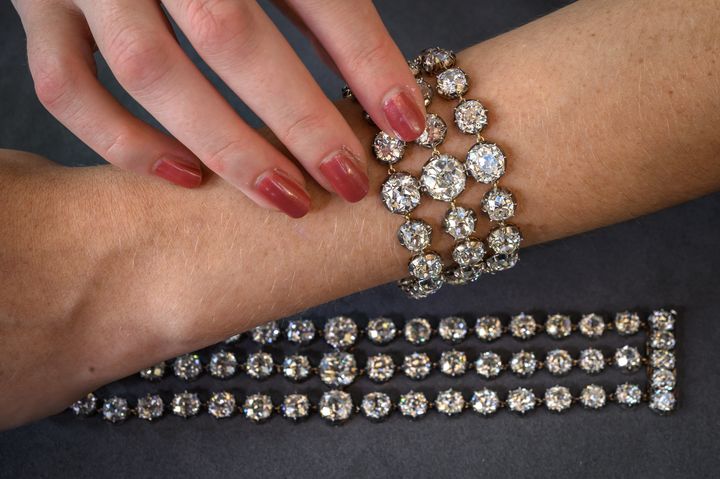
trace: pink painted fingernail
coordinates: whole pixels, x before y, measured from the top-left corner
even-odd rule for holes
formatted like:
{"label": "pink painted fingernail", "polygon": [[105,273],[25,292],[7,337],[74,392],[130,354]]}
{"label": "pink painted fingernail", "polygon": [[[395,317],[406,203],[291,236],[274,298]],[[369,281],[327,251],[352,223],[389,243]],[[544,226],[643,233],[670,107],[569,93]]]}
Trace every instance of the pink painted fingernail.
{"label": "pink painted fingernail", "polygon": [[369,189],[369,180],[367,175],[361,168],[358,163],[358,158],[346,148],[342,149],[334,153],[327,159],[322,162],[319,166],[320,171],[331,184],[336,193],[343,197],[346,201],[353,202],[359,201],[366,196]]}
{"label": "pink painted fingernail", "polygon": [[283,171],[278,169],[273,169],[261,175],[256,183],[256,187],[259,193],[267,200],[276,207],[291,217],[295,218],[299,218],[307,214],[310,208],[310,197],[304,188]]}
{"label": "pink painted fingernail", "polygon": [[199,162],[194,160],[172,155],[164,155],[154,163],[152,173],[174,184],[188,188],[193,188],[199,186],[202,181],[202,171]]}
{"label": "pink painted fingernail", "polygon": [[387,120],[397,136],[406,141],[412,141],[418,138],[423,132],[425,128],[425,114],[416,101],[410,91],[404,89],[395,92],[383,103],[383,110]]}

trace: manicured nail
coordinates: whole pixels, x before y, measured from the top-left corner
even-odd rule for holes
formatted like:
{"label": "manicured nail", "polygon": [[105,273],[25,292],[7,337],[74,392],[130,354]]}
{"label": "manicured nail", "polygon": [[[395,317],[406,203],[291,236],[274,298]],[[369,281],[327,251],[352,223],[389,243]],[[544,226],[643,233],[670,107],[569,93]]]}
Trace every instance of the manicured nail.
{"label": "manicured nail", "polygon": [[307,214],[310,208],[310,197],[303,187],[284,172],[278,169],[273,169],[261,175],[256,183],[256,187],[259,193],[267,200],[276,207],[291,217],[295,218],[299,218]]}
{"label": "manicured nail", "polygon": [[390,95],[383,105],[383,109],[388,122],[397,136],[406,141],[412,141],[418,138],[423,132],[425,128],[425,114],[409,91],[405,90],[399,90]]}
{"label": "manicured nail", "polygon": [[346,201],[353,202],[359,201],[366,196],[369,189],[369,180],[367,174],[360,168],[357,157],[346,148],[342,149],[334,153],[327,159],[320,163],[319,168],[322,173],[331,184],[336,193],[343,197]]}
{"label": "manicured nail", "polygon": [[192,188],[199,186],[202,181],[202,171],[198,162],[188,159],[172,155],[165,155],[155,162],[152,169],[154,174],[170,182],[183,187]]}

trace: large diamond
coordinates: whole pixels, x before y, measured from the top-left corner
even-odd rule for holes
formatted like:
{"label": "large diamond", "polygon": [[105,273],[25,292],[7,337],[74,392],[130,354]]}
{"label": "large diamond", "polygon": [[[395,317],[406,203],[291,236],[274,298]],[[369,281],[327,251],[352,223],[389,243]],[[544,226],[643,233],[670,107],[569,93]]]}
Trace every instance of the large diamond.
{"label": "large diamond", "polygon": [[386,393],[380,392],[371,392],[364,396],[361,403],[360,408],[365,416],[370,419],[378,421],[387,417],[392,410],[392,403],[390,398]]}
{"label": "large diamond", "polygon": [[635,334],[639,331],[641,324],[640,318],[638,314],[633,312],[626,311],[617,313],[615,317],[614,324],[615,330],[621,335],[631,335]]}
{"label": "large diamond", "polygon": [[252,421],[258,423],[267,420],[272,414],[274,408],[271,397],[265,394],[254,394],[247,397],[243,405],[243,412],[246,417]]}
{"label": "large diamond", "polygon": [[294,421],[306,418],[309,416],[311,408],[310,402],[307,396],[303,394],[289,394],[284,397],[281,407],[281,412],[283,416]]}
{"label": "large diamond", "polygon": [[459,68],[450,68],[437,75],[437,90],[440,95],[449,99],[454,99],[463,95],[467,92],[469,85],[467,76],[463,70]]}
{"label": "large diamond", "polygon": [[676,360],[675,355],[672,351],[664,350],[654,350],[651,354],[650,360],[650,364],[653,368],[657,368],[674,369],[676,364]]}
{"label": "large diamond", "polygon": [[173,367],[174,369],[174,374],[178,377],[185,380],[192,380],[197,378],[202,373],[202,364],[198,354],[186,354],[180,356],[175,359]]}
{"label": "large diamond", "polygon": [[173,414],[185,418],[191,417],[197,415],[200,409],[201,404],[197,394],[186,391],[174,395],[171,402],[171,410]]}
{"label": "large diamond", "polygon": [[578,325],[580,332],[585,336],[592,339],[602,336],[605,330],[605,322],[602,316],[594,313],[582,315]]}
{"label": "large diamond", "polygon": [[398,162],[404,155],[406,147],[406,143],[399,139],[386,133],[381,131],[376,136],[373,142],[373,151],[377,159],[382,162],[388,164],[393,164]]}
{"label": "large diamond", "polygon": [[626,372],[632,372],[638,370],[642,364],[642,358],[640,353],[636,347],[626,345],[616,350],[614,357],[614,362],[616,366]]}
{"label": "large diamond", "polygon": [[474,232],[476,223],[476,215],[472,209],[459,206],[454,206],[447,210],[444,218],[443,225],[444,230],[450,235],[457,240],[464,239],[468,237]]}
{"label": "large diamond", "polygon": [[649,339],[650,346],[655,349],[665,349],[667,350],[675,348],[675,338],[673,332],[667,331],[659,330],[661,331],[655,331],[650,334]]}
{"label": "large diamond", "polygon": [[451,201],[457,197],[465,188],[466,177],[462,163],[451,155],[443,154],[433,155],[423,167],[420,182],[423,191],[436,200],[445,201]]}
{"label": "large diamond", "polygon": [[470,134],[478,134],[487,124],[487,112],[479,101],[472,99],[461,101],[456,107],[454,113],[455,122],[457,126],[462,132]]}
{"label": "large diamond", "polygon": [[407,277],[398,281],[398,286],[410,297],[414,299],[422,299],[436,292],[441,288],[445,281],[444,277],[433,278],[421,281],[413,277]]}
{"label": "large diamond", "polygon": [[324,392],[317,407],[322,418],[332,423],[338,423],[349,419],[353,411],[352,399],[349,393],[338,390]]}
{"label": "large diamond", "polygon": [[214,377],[222,379],[228,378],[234,375],[237,370],[238,362],[234,353],[222,350],[212,353],[208,366],[209,373]]}
{"label": "large diamond", "polygon": [[271,344],[277,341],[280,334],[280,327],[276,321],[271,321],[264,324],[257,326],[251,330],[251,337],[253,341],[262,344]]}
{"label": "large diamond", "polygon": [[465,374],[467,367],[467,356],[463,351],[451,350],[449,351],[444,351],[441,355],[439,364],[440,370],[443,374],[453,377],[459,376]]}
{"label": "large diamond", "polygon": [[528,339],[532,337],[536,334],[538,326],[536,321],[532,315],[523,313],[512,316],[509,326],[509,330],[514,337],[520,339]]}
{"label": "large diamond", "polygon": [[309,319],[293,319],[288,322],[286,330],[286,337],[288,341],[297,344],[306,344],[310,342],[315,338],[316,330],[314,323]]}
{"label": "large diamond", "polygon": [[386,354],[379,354],[368,357],[366,365],[366,371],[369,379],[376,382],[384,382],[390,380],[394,374],[395,369],[395,365],[392,357]]}
{"label": "large diamond", "polygon": [[431,239],[432,227],[424,221],[415,219],[409,219],[402,224],[398,230],[398,239],[401,245],[413,252],[421,252],[430,245]]}
{"label": "large diamond", "polygon": [[222,392],[216,392],[211,395],[207,403],[208,412],[217,419],[230,417],[234,414],[236,407],[236,400],[232,393],[224,391]]}
{"label": "large diamond", "polygon": [[638,385],[626,383],[617,386],[614,396],[617,403],[626,407],[631,407],[640,404],[642,400],[642,390]]}
{"label": "large diamond", "polygon": [[136,412],[138,418],[151,421],[162,417],[164,412],[164,401],[158,394],[149,394],[143,397],[137,399]]}
{"label": "large diamond", "polygon": [[104,419],[112,423],[121,422],[128,418],[129,410],[127,400],[120,397],[114,396],[107,399],[103,402],[101,413],[103,418]]}
{"label": "large diamond", "polygon": [[500,405],[500,401],[496,392],[486,388],[474,392],[470,401],[473,409],[475,412],[484,416],[490,415],[496,412]]}
{"label": "large diamond", "polygon": [[482,263],[472,266],[452,265],[445,268],[444,275],[445,280],[448,284],[455,285],[463,285],[478,280],[484,271]]}
{"label": "large diamond", "polygon": [[669,331],[674,329],[674,327],[676,312],[673,310],[669,311],[663,310],[656,310],[651,313],[648,318],[648,322],[651,328],[655,330]]}
{"label": "large diamond", "polygon": [[293,381],[299,382],[308,378],[311,371],[310,361],[306,355],[298,354],[285,357],[282,364],[282,372],[285,377]]}
{"label": "large diamond", "polygon": [[481,353],[475,362],[475,367],[477,374],[487,379],[490,379],[498,376],[503,371],[503,365],[501,357],[497,353],[490,351],[486,351]]}
{"label": "large diamond", "polygon": [[274,372],[274,362],[271,354],[264,352],[255,352],[247,356],[245,367],[246,373],[251,377],[257,379],[263,379],[269,377]]}
{"label": "large diamond", "polygon": [[438,412],[450,416],[456,415],[461,413],[465,406],[465,400],[461,392],[453,389],[448,389],[438,393],[435,402],[435,406]]}
{"label": "large diamond", "polygon": [[452,67],[455,63],[456,59],[454,54],[452,51],[436,47],[435,47],[424,50],[421,54],[421,66],[424,71],[429,74],[434,74]]}
{"label": "large diamond", "polygon": [[97,412],[98,399],[94,394],[90,393],[83,398],[73,403],[70,407],[74,414],[78,416],[91,416]]}
{"label": "large diamond", "polygon": [[561,376],[569,373],[573,366],[573,361],[571,356],[568,351],[560,349],[555,349],[547,353],[544,364],[549,373],[555,376]]}
{"label": "large diamond", "polygon": [[514,215],[516,206],[512,195],[509,190],[503,188],[495,187],[488,191],[483,198],[481,205],[483,210],[492,221],[504,221],[510,218]]}
{"label": "large diamond", "polygon": [[606,393],[602,386],[592,384],[584,387],[580,395],[580,403],[585,407],[591,409],[601,409],[606,403]]}
{"label": "large diamond", "polygon": [[505,172],[505,158],[503,153],[496,144],[488,143],[477,143],[470,148],[467,154],[465,164],[467,172],[479,182],[487,184],[493,183],[499,179]]}
{"label": "large diamond", "polygon": [[660,414],[666,414],[671,412],[675,409],[677,401],[674,393],[670,391],[655,391],[650,396],[650,400],[649,407],[654,411]]}
{"label": "large diamond", "polygon": [[436,147],[444,141],[447,131],[447,126],[440,116],[431,113],[426,115],[426,126],[424,132],[414,141],[420,146],[431,149]]}
{"label": "large diamond", "polygon": [[579,361],[579,367],[588,374],[596,374],[602,371],[605,367],[605,359],[602,351],[594,348],[588,348],[581,351]]}
{"label": "large diamond", "polygon": [[420,204],[420,185],[417,179],[405,172],[396,172],[388,176],[382,187],[381,194],[383,202],[387,209],[393,213],[400,214],[406,214],[410,212]]}
{"label": "large diamond", "polygon": [[162,379],[165,373],[166,367],[166,363],[163,361],[148,368],[141,370],[139,374],[140,374],[141,378],[151,381],[156,381]]}
{"label": "large diamond", "polygon": [[356,323],[352,318],[345,316],[336,316],[338,317],[329,318],[326,323],[324,329],[324,338],[327,343],[334,348],[339,349],[343,349],[353,345],[356,341],[358,337],[358,329]]}
{"label": "large diamond", "polygon": [[535,395],[531,389],[523,388],[517,388],[508,392],[507,401],[508,410],[522,414],[524,414],[534,409],[536,404],[536,399]]}
{"label": "large diamond", "polygon": [[366,330],[368,339],[376,344],[386,344],[392,341],[396,337],[397,329],[392,319],[384,317],[378,317],[369,321]]}
{"label": "large diamond", "polygon": [[357,375],[357,365],[355,357],[351,354],[346,352],[331,352],[324,355],[319,365],[319,374],[322,381],[326,384],[333,387],[345,386],[351,384]]}
{"label": "large diamond", "polygon": [[430,340],[432,332],[432,328],[429,321],[424,318],[413,318],[405,323],[404,334],[406,340],[412,344],[419,345],[423,344]]}
{"label": "large diamond", "polygon": [[517,252],[512,254],[496,254],[491,256],[487,259],[485,263],[488,271],[494,273],[506,270],[512,268],[516,265],[519,260]]}
{"label": "large diamond", "polygon": [[562,314],[552,314],[547,319],[545,325],[545,330],[547,334],[556,339],[564,338],[570,335],[572,331],[572,326],[571,319],[568,315]]}
{"label": "large diamond", "polygon": [[440,320],[438,330],[440,337],[445,340],[451,342],[460,342],[465,339],[468,331],[468,327],[466,322],[463,318],[455,316],[449,316],[451,317],[446,317]]}
{"label": "large diamond", "polygon": [[674,389],[676,384],[676,378],[675,373],[669,370],[665,369],[656,369],[652,371],[650,381],[651,385],[654,390],[664,390],[668,391]]}
{"label": "large diamond", "polygon": [[468,238],[457,243],[454,247],[452,253],[453,258],[461,267],[476,266],[481,264],[486,251],[483,242],[475,238]]}
{"label": "large diamond", "polygon": [[570,391],[567,387],[561,386],[554,386],[546,390],[544,397],[544,402],[548,410],[555,412],[561,412],[567,410],[572,404],[572,396]]}
{"label": "large diamond", "polygon": [[428,82],[420,78],[416,78],[416,81],[421,94],[422,95],[424,104],[426,107],[430,105],[434,94],[432,87]]}
{"label": "large diamond", "polygon": [[423,416],[427,413],[429,404],[424,394],[421,392],[410,391],[408,393],[401,395],[398,406],[402,415],[408,417],[415,419]]}
{"label": "large diamond", "polygon": [[514,354],[513,355],[510,362],[510,367],[511,371],[520,377],[529,377],[536,371],[538,362],[533,352],[521,351]]}
{"label": "large diamond", "polygon": [[437,253],[431,252],[427,252],[414,256],[409,263],[408,268],[410,275],[420,280],[424,280],[435,279],[441,277],[443,269],[443,265],[442,258]]}
{"label": "large diamond", "polygon": [[481,340],[489,342],[497,339],[502,336],[503,329],[501,319],[495,316],[482,316],[477,319],[475,327],[476,336]]}
{"label": "large diamond", "polygon": [[495,253],[506,254],[511,254],[518,250],[519,247],[522,240],[522,236],[518,228],[513,225],[508,225],[504,226],[500,226],[490,231],[487,238],[488,245]]}
{"label": "large diamond", "polygon": [[423,379],[430,374],[432,367],[432,362],[428,354],[416,352],[404,357],[403,370],[406,376],[412,379],[417,380]]}

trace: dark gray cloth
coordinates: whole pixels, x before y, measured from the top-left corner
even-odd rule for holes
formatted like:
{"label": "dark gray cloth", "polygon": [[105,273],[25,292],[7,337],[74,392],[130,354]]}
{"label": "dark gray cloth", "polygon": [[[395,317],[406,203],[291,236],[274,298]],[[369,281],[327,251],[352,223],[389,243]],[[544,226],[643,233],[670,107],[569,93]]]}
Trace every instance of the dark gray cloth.
{"label": "dark gray cloth", "polygon": [[[681,406],[674,416],[662,418],[646,409],[628,412],[612,405],[600,413],[575,409],[561,416],[539,410],[524,419],[505,412],[487,420],[468,413],[454,420],[434,414],[416,423],[396,416],[384,424],[373,424],[359,417],[340,427],[330,427],[316,417],[298,427],[279,417],[259,427],[240,419],[216,421],[207,416],[186,421],[172,416],[152,425],[135,419],[117,427],[98,420],[77,420],[67,413],[0,434],[0,477],[315,477],[324,475],[394,477],[581,477],[717,477],[720,380],[717,367],[720,333],[717,328],[720,221],[720,195],[716,194],[657,214],[524,251],[521,263],[513,270],[466,287],[446,289],[421,303],[404,298],[394,285],[383,286],[312,309],[305,314],[316,319],[337,314],[353,314],[361,319],[384,313],[397,318],[425,315],[433,319],[456,312],[471,318],[483,313],[530,311],[609,312],[630,308],[677,307],[681,312],[679,343]],[[406,0],[377,3],[391,32],[408,56],[424,46],[439,45],[459,49],[520,25],[563,5],[566,1],[513,0],[418,2]],[[0,63],[1,147],[31,150],[68,165],[94,164],[99,159],[45,112],[35,98],[25,56],[24,35],[8,1],[0,3]],[[267,7],[330,97],[337,97],[341,83],[314,55],[308,42],[271,7]],[[412,383],[400,377],[382,388],[394,394],[413,388],[428,392],[451,386],[454,382],[436,374],[428,382]],[[226,386],[240,394],[260,389],[287,393],[288,384],[278,377],[259,385],[244,377],[230,380]],[[157,388],[133,377],[110,385],[105,391],[133,396]],[[122,92],[101,63],[99,76],[132,111],[148,121],[153,121]],[[173,378],[156,387],[165,393],[186,386]],[[544,373],[526,381],[529,386],[546,386],[553,381]],[[463,381],[465,394],[484,383],[473,374]],[[350,389],[355,397],[373,387],[364,378]],[[323,390],[316,379],[297,387],[298,392]],[[597,377],[598,383],[610,386],[623,378],[611,375]],[[240,112],[256,125],[258,121],[236,100],[232,100]],[[563,382],[576,386],[588,379],[573,374]],[[204,378],[190,387],[207,390],[213,383]],[[397,355],[408,348],[398,342],[387,349]],[[546,339],[527,344],[530,349],[550,346]],[[501,343],[496,347],[508,352],[510,345]],[[229,98],[233,98],[225,86],[219,89]],[[477,342],[459,348],[477,348]],[[505,379],[496,382],[502,390]]]}

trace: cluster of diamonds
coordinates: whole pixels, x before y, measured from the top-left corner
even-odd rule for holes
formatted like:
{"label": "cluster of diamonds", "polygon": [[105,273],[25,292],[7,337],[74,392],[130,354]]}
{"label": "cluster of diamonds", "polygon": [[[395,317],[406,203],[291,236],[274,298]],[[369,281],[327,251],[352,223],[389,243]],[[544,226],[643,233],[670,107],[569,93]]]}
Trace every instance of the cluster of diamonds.
{"label": "cluster of diamonds", "polygon": [[[482,273],[494,273],[513,267],[518,261],[517,253],[522,237],[517,226],[505,223],[515,215],[516,203],[511,192],[498,184],[506,169],[506,156],[497,144],[486,141],[481,134],[488,121],[487,111],[478,100],[465,98],[469,88],[469,77],[463,70],[457,67],[454,52],[439,48],[429,48],[408,63],[423,94],[426,106],[430,106],[435,95],[456,102],[454,110],[454,124],[460,132],[475,136],[475,142],[466,153],[464,160],[439,150],[448,132],[448,123],[436,113],[427,113],[425,132],[414,142],[417,146],[431,150],[430,157],[423,167],[419,179],[406,171],[395,169],[409,147],[405,142],[388,133],[381,131],[375,137],[372,148],[376,158],[388,167],[388,175],[381,188],[381,199],[390,212],[404,216],[406,221],[398,228],[399,243],[413,254],[408,265],[409,276],[399,281],[399,286],[412,298],[421,299],[437,291],[446,283],[458,285],[477,280]],[[433,231],[430,224],[411,215],[419,205],[423,194],[435,200],[446,202],[449,206],[442,223],[444,232],[453,238],[452,263],[447,266],[440,255],[431,249]],[[491,222],[490,231],[484,243],[476,234],[477,215],[473,207],[459,205],[456,200],[466,188],[468,176],[482,184],[490,185],[479,206]],[[352,97],[350,90],[346,88],[342,91],[345,97]]]}
{"label": "cluster of diamonds", "polygon": [[[611,320],[595,313],[583,315],[576,319],[567,314],[551,314],[540,320],[533,315],[522,313],[511,316],[507,322],[497,316],[480,316],[472,328],[462,316],[443,317],[435,328],[427,318],[412,318],[399,327],[391,319],[384,317],[371,319],[363,331],[349,315],[330,318],[321,331],[308,319],[290,320],[284,329],[275,321],[249,331],[251,341],[265,346],[284,339],[304,346],[322,335],[332,350],[324,354],[319,364],[312,366],[307,354],[293,354],[276,363],[270,353],[262,351],[250,354],[242,365],[228,346],[240,340],[239,335],[230,338],[203,363],[195,353],[180,356],[172,362],[175,376],[185,380],[196,379],[205,370],[216,379],[228,379],[242,370],[253,379],[263,379],[278,371],[296,383],[317,375],[329,389],[314,402],[307,394],[292,393],[273,399],[269,393],[255,393],[242,398],[226,390],[203,394],[185,391],[164,398],[159,394],[149,394],[136,400],[132,406],[126,397],[112,396],[102,401],[92,393],[73,404],[70,409],[79,417],[97,414],[113,424],[134,417],[151,421],[169,414],[186,418],[206,412],[217,418],[243,416],[253,422],[263,422],[275,414],[297,422],[315,413],[332,423],[341,423],[358,413],[372,420],[383,420],[395,411],[408,418],[420,418],[432,410],[450,416],[469,410],[486,417],[502,409],[523,414],[543,406],[551,412],[562,412],[577,404],[588,409],[600,409],[613,402],[628,409],[646,402],[650,409],[663,415],[676,409],[675,311],[656,310],[644,322],[636,312],[619,312]],[[400,372],[412,380],[421,381],[435,371],[449,377],[460,377],[473,371],[483,380],[492,380],[508,370],[517,378],[526,379],[543,369],[553,377],[567,376],[574,367],[589,375],[595,375],[612,366],[625,374],[647,369],[647,385],[626,382],[608,390],[600,384],[587,384],[574,394],[569,387],[557,384],[539,394],[529,387],[517,387],[504,394],[493,388],[476,389],[468,396],[453,388],[438,392],[431,401],[424,393],[412,390],[395,398],[382,391],[372,391],[355,401],[346,389],[362,374],[375,383],[386,383]],[[405,355],[401,360],[388,353],[369,355],[363,368],[351,350],[364,334],[374,345],[386,345],[403,335],[405,341],[418,347],[426,344],[436,335],[446,342],[455,345],[475,338],[485,343],[493,342],[506,335],[515,340],[526,341],[541,333],[559,341],[576,333],[593,341],[609,331],[629,339],[642,332],[646,333],[644,356],[639,347],[627,344],[610,351],[588,346],[575,355],[559,347],[543,353],[523,349],[508,353],[483,348],[473,358],[469,353],[455,349],[445,350],[434,360],[428,352],[418,351]],[[139,372],[144,379],[159,380],[165,375],[166,362]]]}

